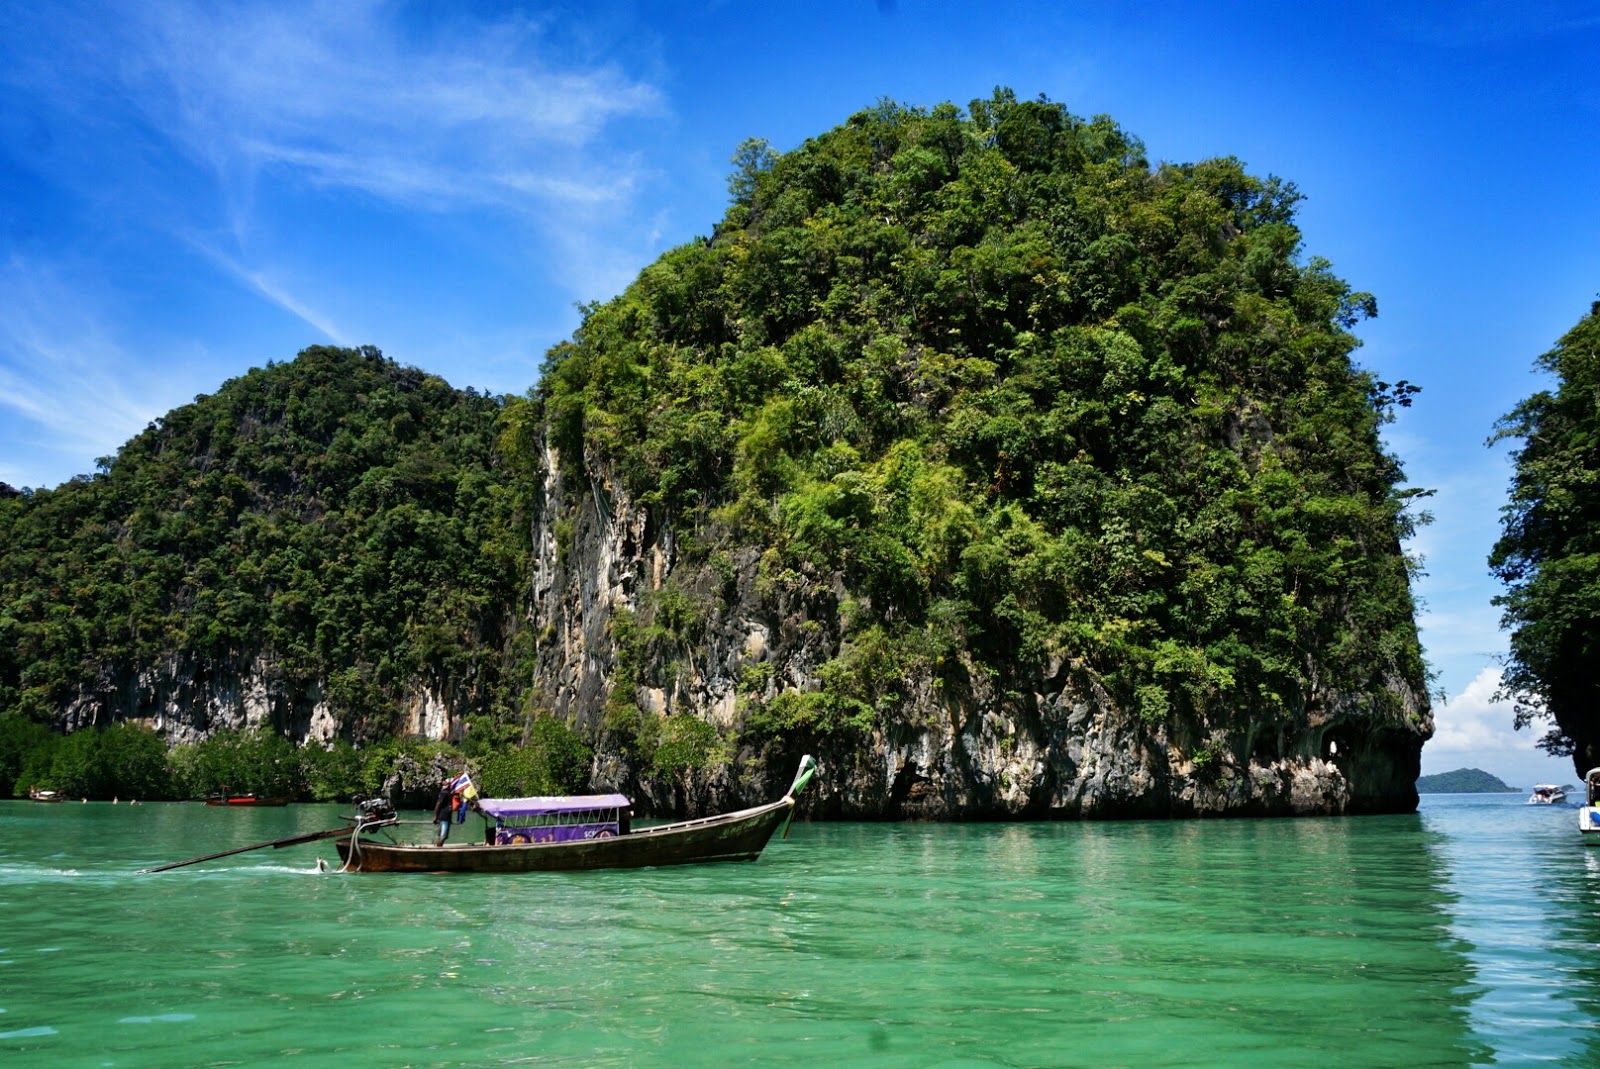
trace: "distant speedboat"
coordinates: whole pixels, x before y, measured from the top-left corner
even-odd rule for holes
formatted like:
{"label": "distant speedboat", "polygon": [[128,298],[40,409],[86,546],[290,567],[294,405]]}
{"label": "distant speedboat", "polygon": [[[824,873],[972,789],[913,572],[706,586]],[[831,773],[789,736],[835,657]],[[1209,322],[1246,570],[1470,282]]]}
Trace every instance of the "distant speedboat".
{"label": "distant speedboat", "polygon": [[1600,768],[1590,769],[1585,778],[1586,800],[1579,813],[1579,827],[1586,837],[1593,837],[1593,841],[1600,841]]}
{"label": "distant speedboat", "polygon": [[1533,787],[1532,792],[1528,800],[1528,804],[1545,805],[1551,805],[1565,802],[1567,795],[1562,787],[1550,784],[1538,784]]}

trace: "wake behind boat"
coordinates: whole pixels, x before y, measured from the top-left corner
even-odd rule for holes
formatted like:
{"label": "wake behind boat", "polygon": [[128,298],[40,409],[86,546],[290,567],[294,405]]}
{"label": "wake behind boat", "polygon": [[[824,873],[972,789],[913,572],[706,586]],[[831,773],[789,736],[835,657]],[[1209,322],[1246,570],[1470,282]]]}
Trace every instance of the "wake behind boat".
{"label": "wake behind boat", "polygon": [[631,827],[631,802],[623,795],[564,796],[514,799],[479,799],[476,806],[485,823],[481,842],[457,844],[405,843],[395,841],[390,830],[403,824],[390,810],[360,824],[335,843],[345,870],[365,872],[464,872],[509,873],[639,867],[756,860],[776,830],[792,818],[797,796],[816,771],[816,761],[807,755],[786,795],[771,803],[723,815],[638,829]]}

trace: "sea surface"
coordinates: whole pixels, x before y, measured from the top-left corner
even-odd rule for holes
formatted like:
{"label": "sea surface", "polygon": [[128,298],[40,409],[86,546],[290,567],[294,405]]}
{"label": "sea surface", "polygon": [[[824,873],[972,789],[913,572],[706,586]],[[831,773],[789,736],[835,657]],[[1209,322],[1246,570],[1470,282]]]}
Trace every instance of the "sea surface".
{"label": "sea surface", "polygon": [[1600,1066],[1600,848],[1582,842],[1573,807],[1528,807],[1521,795],[1425,795],[1417,815],[1365,818],[1093,824],[891,825],[798,823],[754,864],[526,876],[341,875],[328,842],[244,853],[149,876],[140,868],[341,824],[339,806],[230,811],[191,804],[0,803],[0,1067],[415,1066],[967,1068],[971,1067]]}

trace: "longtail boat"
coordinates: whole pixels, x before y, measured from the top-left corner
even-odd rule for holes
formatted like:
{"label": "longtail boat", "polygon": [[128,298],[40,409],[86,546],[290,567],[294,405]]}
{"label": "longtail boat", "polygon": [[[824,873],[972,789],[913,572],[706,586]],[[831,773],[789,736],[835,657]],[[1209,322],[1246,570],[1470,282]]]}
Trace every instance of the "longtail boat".
{"label": "longtail boat", "polygon": [[269,797],[259,796],[253,793],[225,793],[206,797],[205,806],[235,806],[280,807],[287,806],[289,800],[285,797]]}
{"label": "longtail boat", "polygon": [[482,841],[440,845],[397,842],[391,830],[402,823],[389,811],[360,822],[335,844],[345,870],[356,872],[455,872],[510,873],[640,867],[756,860],[775,832],[792,818],[797,796],[816,771],[815,759],[806,755],[789,790],[782,798],[761,806],[717,816],[640,828],[631,827],[631,801],[618,794],[476,800],[485,828]]}

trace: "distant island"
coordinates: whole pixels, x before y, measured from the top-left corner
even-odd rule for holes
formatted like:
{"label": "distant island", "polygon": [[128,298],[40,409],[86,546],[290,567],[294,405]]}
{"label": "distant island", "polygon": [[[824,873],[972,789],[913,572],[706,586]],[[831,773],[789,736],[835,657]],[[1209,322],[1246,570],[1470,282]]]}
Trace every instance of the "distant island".
{"label": "distant island", "polygon": [[1508,786],[1496,777],[1477,768],[1466,768],[1438,774],[1419,777],[1416,783],[1418,793],[1493,793],[1516,792],[1519,788]]}

